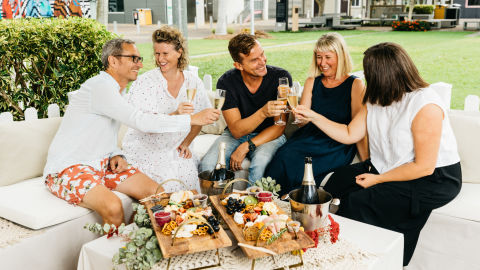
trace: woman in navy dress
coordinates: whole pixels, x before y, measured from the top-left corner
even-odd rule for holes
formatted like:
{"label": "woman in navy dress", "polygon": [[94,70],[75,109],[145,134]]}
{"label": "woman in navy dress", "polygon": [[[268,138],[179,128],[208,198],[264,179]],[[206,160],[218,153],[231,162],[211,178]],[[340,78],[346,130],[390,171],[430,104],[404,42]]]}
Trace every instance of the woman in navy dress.
{"label": "woman in navy dress", "polygon": [[[348,74],[352,68],[351,59],[342,36],[336,33],[328,33],[319,38],[315,46],[310,70],[310,76],[305,83],[300,104],[338,123],[348,124],[356,113],[363,107],[362,103],[364,87],[362,80]],[[346,145],[333,140],[311,122],[304,122],[288,141],[278,150],[265,172],[265,176],[269,176],[276,180],[281,186],[281,195],[300,187],[304,172],[304,157],[308,156],[312,157],[314,175],[318,186],[328,173],[339,167],[350,164],[358,150],[362,160],[366,159],[368,150],[365,139],[356,144]]]}

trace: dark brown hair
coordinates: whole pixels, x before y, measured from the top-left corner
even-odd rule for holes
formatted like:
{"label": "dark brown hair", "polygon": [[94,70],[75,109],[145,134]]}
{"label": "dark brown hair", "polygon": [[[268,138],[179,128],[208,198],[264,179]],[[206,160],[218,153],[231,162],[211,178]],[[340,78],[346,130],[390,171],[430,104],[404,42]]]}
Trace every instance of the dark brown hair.
{"label": "dark brown hair", "polygon": [[188,65],[188,56],[187,45],[185,39],[180,31],[176,28],[165,25],[160,28],[154,31],[152,35],[152,39],[153,43],[165,43],[173,45],[176,51],[179,52],[181,51],[181,55],[178,61],[177,67],[181,70],[184,70]]}
{"label": "dark brown hair", "polygon": [[388,106],[395,102],[400,101],[403,97],[405,93],[411,92],[430,85],[421,78],[415,65],[405,50],[400,45],[393,43],[387,42],[375,45],[369,48],[364,52],[363,65],[364,73],[367,84],[365,94],[363,99],[363,103],[368,102],[372,104],[377,104],[383,106]]}
{"label": "dark brown hair", "polygon": [[248,55],[253,47],[256,45],[256,41],[255,36],[249,34],[245,34],[241,33],[233,37],[229,42],[228,49],[232,58],[235,62],[241,63],[242,62],[242,58],[239,53],[245,54],[243,55]]}

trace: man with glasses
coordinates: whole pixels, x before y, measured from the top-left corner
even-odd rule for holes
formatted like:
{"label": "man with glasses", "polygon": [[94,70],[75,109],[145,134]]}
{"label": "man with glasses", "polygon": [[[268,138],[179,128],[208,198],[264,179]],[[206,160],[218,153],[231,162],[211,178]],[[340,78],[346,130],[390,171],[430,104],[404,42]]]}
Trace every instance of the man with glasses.
{"label": "man with glasses", "polygon": [[121,95],[129,82],[136,80],[139,69],[143,67],[142,59],[133,41],[122,39],[114,39],[106,43],[103,48],[101,59],[105,71],[91,78],[81,85],[80,89],[69,94],[69,105],[55,137],[50,146],[46,165],[44,169],[45,184],[54,195],[70,203],[95,210],[101,215],[105,223],[114,224],[118,227],[124,220],[122,202],[111,190],[122,192],[136,199],[142,199],[156,192],[157,183],[128,164],[117,145],[117,134],[121,123],[144,132],[155,133],[173,132],[189,130],[191,125],[209,125],[218,119],[220,111],[211,108],[192,115],[178,115],[174,116],[144,113],[134,108],[125,101]]}

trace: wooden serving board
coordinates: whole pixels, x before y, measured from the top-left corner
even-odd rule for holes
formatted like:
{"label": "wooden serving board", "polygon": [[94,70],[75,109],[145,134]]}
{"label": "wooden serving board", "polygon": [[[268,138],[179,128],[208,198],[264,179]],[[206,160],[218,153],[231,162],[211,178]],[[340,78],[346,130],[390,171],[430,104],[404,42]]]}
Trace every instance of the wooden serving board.
{"label": "wooden serving board", "polygon": [[177,238],[173,246],[172,245],[173,240],[172,235],[166,235],[161,232],[161,228],[157,225],[156,221],[150,208],[154,206],[154,203],[150,202],[143,203],[147,210],[155,233],[158,240],[161,251],[164,258],[169,258],[175,256],[193,253],[215,249],[225,247],[231,246],[232,242],[224,230],[220,226],[220,231],[216,233],[217,238],[214,238],[213,235],[208,235],[201,236],[195,235],[188,238]]}
{"label": "wooden serving board", "polygon": [[[271,245],[266,245],[266,241],[258,241],[258,247],[266,248],[278,254],[282,254],[288,252],[305,248],[313,247],[315,243],[308,235],[302,231],[297,232],[298,239],[294,240],[294,233],[285,232],[281,238],[276,240]],[[220,194],[215,196],[210,196],[210,199],[213,205],[223,218],[229,227],[237,241],[240,243],[244,243],[255,247],[256,241],[248,241],[244,239],[243,233],[243,229],[234,221],[233,216],[227,214],[226,209],[221,203]],[[263,252],[241,246],[242,250],[249,259],[254,259],[272,255]],[[279,214],[286,214],[278,206],[279,210]]]}

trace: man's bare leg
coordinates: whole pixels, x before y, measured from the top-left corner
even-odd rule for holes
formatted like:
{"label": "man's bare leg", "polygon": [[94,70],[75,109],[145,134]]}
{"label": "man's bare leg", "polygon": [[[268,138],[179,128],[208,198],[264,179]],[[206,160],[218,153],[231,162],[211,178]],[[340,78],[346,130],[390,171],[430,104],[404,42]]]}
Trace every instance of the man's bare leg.
{"label": "man's bare leg", "polygon": [[[77,205],[94,210],[103,218],[104,223],[115,224],[117,227],[124,222],[124,213],[121,200],[110,190],[104,186],[100,185],[97,185],[86,193],[82,202]],[[116,190],[132,197],[138,200],[154,194],[159,184],[157,183],[143,173],[136,173],[117,186]]]}
{"label": "man's bare leg", "polygon": [[[134,198],[138,200],[142,199],[151,195],[154,194],[159,184],[144,174],[139,172],[129,177],[124,181],[120,184],[119,184],[115,190],[121,192]],[[163,191],[162,187],[159,191]]]}
{"label": "man's bare leg", "polygon": [[91,209],[97,212],[103,219],[104,223],[113,224],[117,226],[124,222],[124,213],[123,209],[122,202],[111,190],[102,185],[98,185],[88,191],[84,197],[82,202],[77,205]]}

